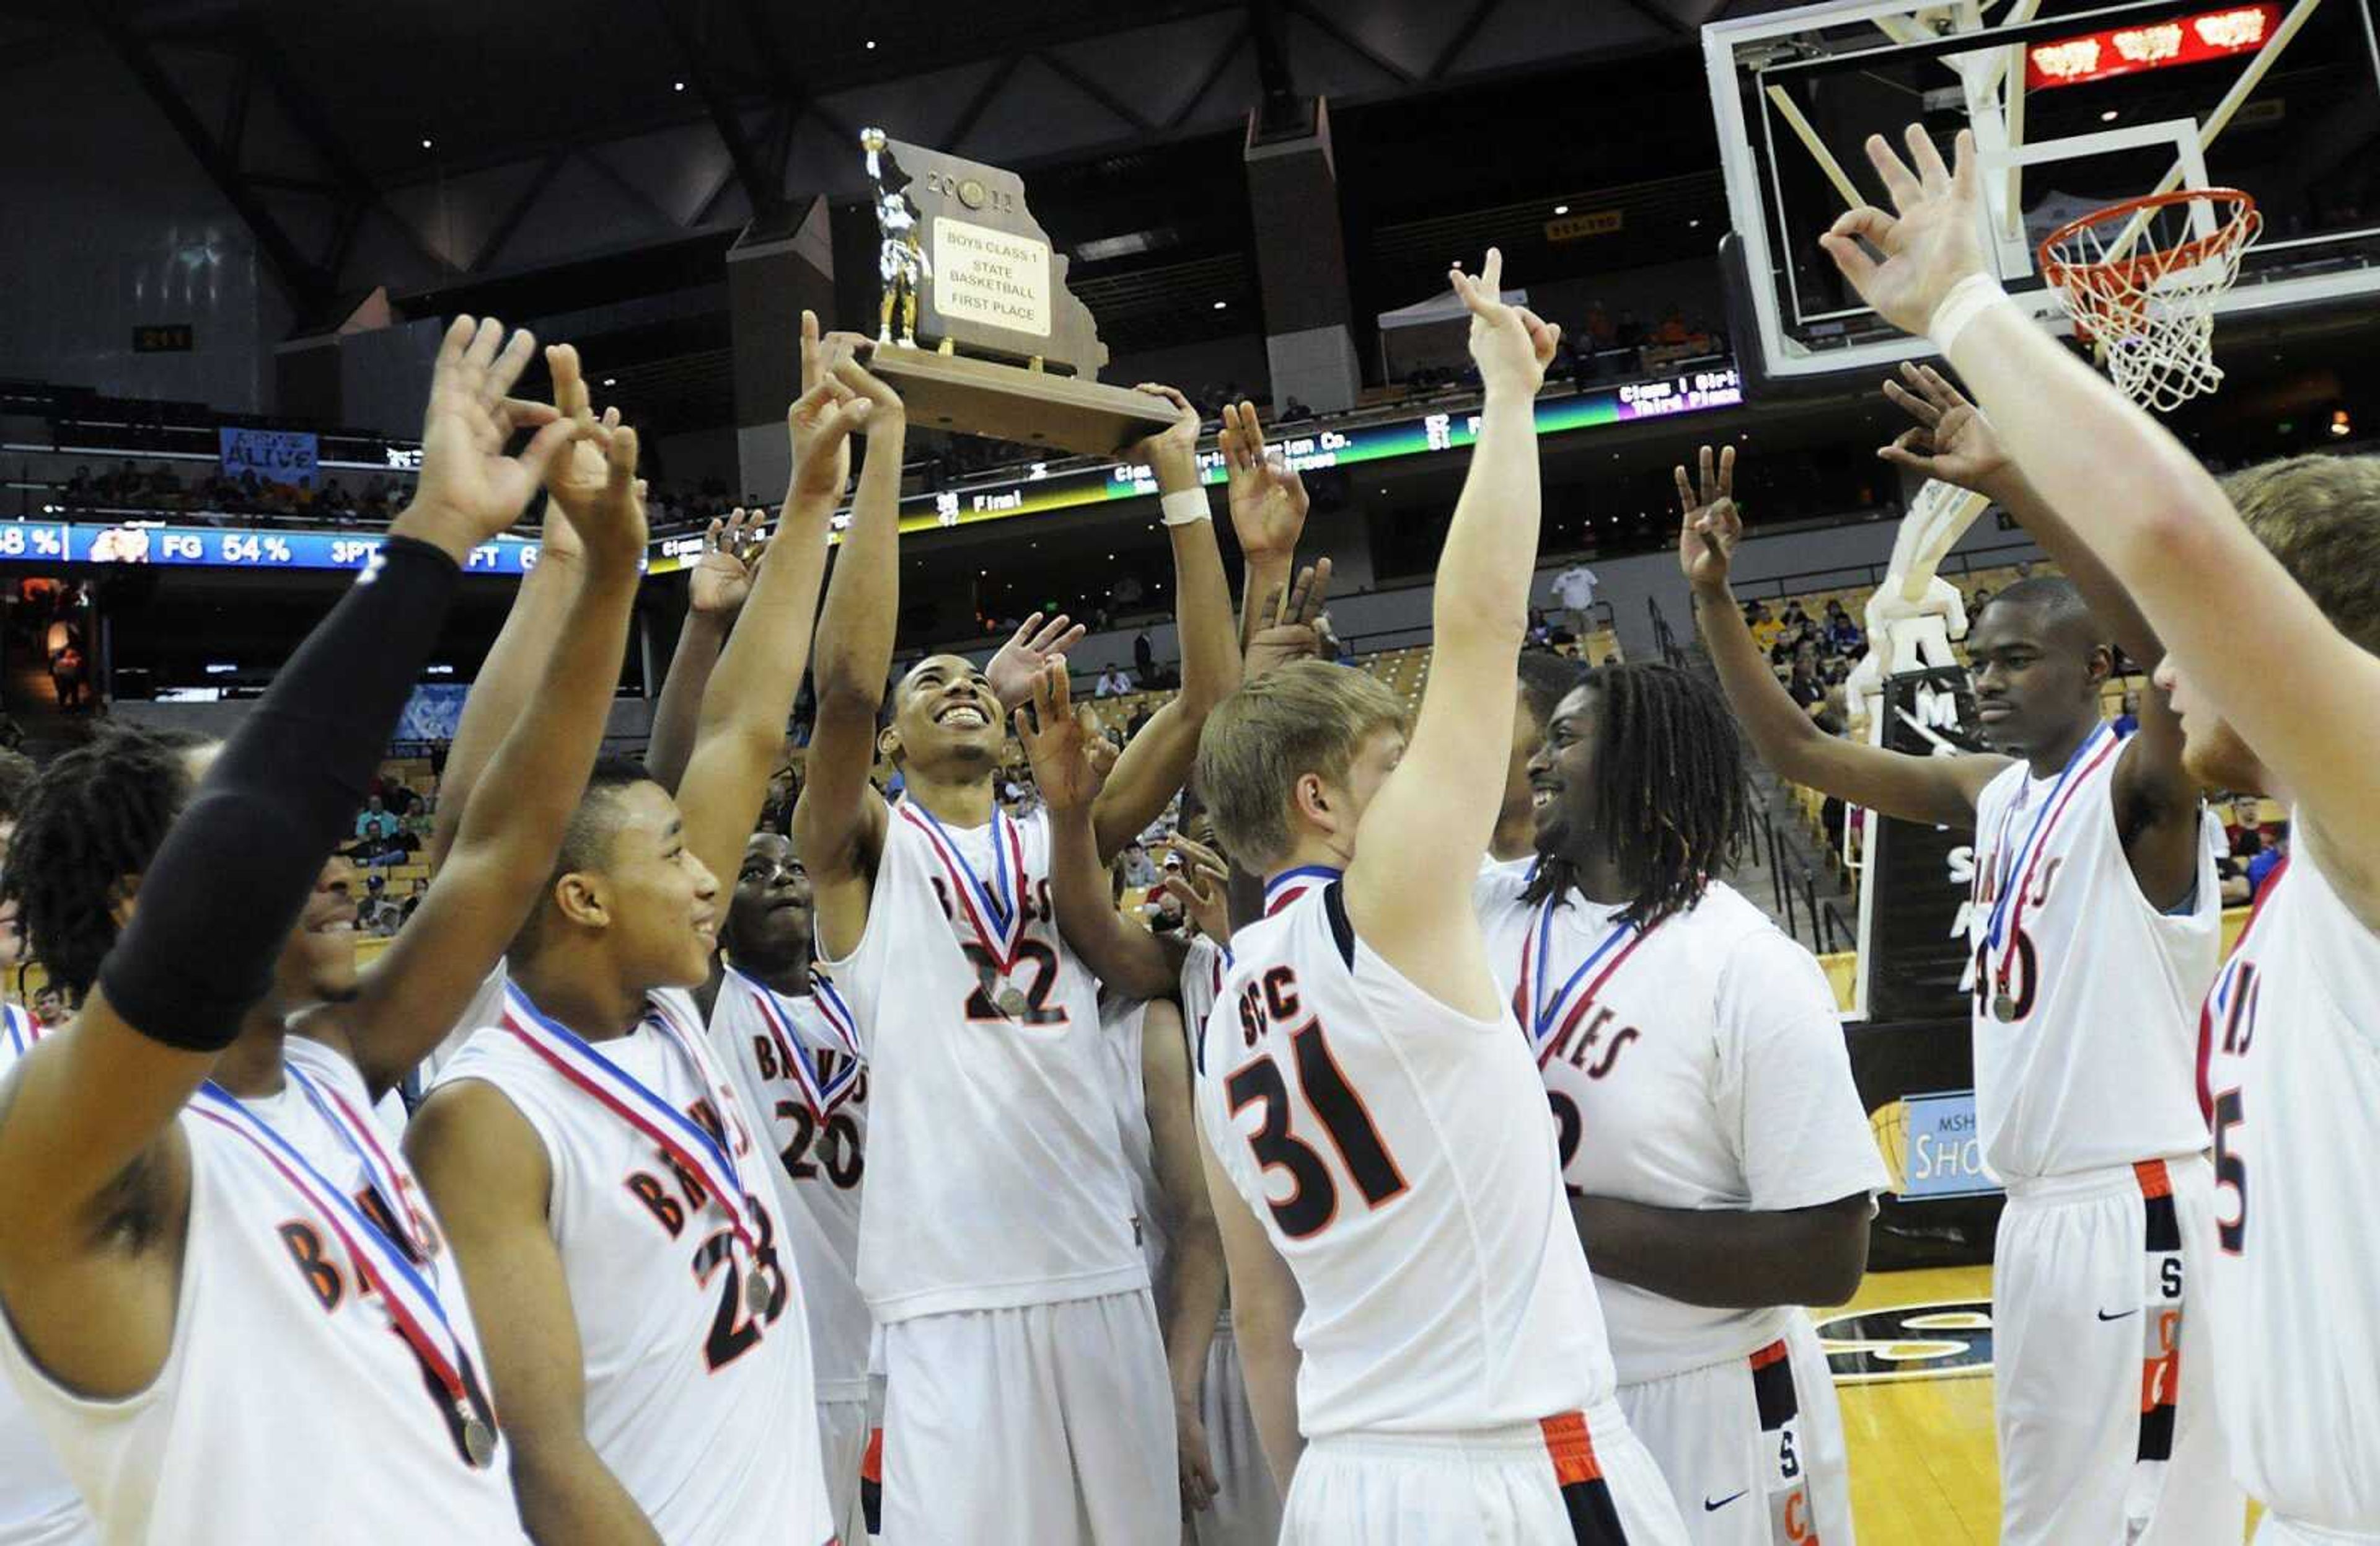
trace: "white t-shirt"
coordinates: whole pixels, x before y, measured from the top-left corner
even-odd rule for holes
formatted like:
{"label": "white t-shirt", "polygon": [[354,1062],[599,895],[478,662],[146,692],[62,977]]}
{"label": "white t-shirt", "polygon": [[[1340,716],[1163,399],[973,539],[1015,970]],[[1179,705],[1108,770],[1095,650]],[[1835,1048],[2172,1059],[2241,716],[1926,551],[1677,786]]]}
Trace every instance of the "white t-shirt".
{"label": "white t-shirt", "polygon": [[[563,1265],[584,1359],[586,1440],[666,1541],[825,1543],[833,1534],[824,1480],[806,1324],[792,1304],[798,1282],[783,1257],[776,1190],[759,1180],[776,1170],[754,1138],[766,1130],[723,1069],[708,1080],[651,1022],[599,1046],[601,1055],[714,1135],[722,1131],[757,1213],[760,1271],[774,1291],[760,1312],[748,1308],[745,1275],[757,1270],[719,1200],[673,1166],[652,1139],[565,1077],[498,1022],[478,1031],[438,1076],[439,1087],[476,1078],[498,1090],[535,1131],[551,1165],[550,1228]],[[669,1014],[698,1038],[699,1016],[683,990],[654,993],[653,1014]]]}
{"label": "white t-shirt", "polygon": [[[386,1541],[395,1520],[419,1540],[522,1542],[504,1440],[484,1469],[468,1464],[461,1419],[433,1386],[375,1291],[361,1284],[331,1222],[249,1140],[188,1110],[178,1118],[190,1150],[191,1188],[174,1334],[164,1366],[148,1390],[124,1401],[87,1401],[60,1388],[34,1367],[13,1334],[0,1329],[0,1366],[94,1511],[106,1546],[243,1546],[283,1539],[299,1523],[310,1540],[362,1546]],[[367,1190],[367,1170],[292,1081],[279,1095],[243,1102],[330,1182],[352,1196]],[[388,1155],[431,1254],[421,1265],[460,1341],[479,1415],[492,1419],[481,1351],[460,1275],[402,1156]],[[370,1107],[363,1078],[345,1057],[315,1043],[291,1038],[285,1057],[359,1114]]]}
{"label": "white t-shirt", "polygon": [[1551,589],[1563,608],[1585,613],[1592,607],[1598,578],[1593,570],[1582,565],[1563,570],[1555,577]]}
{"label": "white t-shirt", "polygon": [[2350,909],[2324,872],[2309,830],[2298,822],[2294,858],[2265,881],[2258,908],[2211,992],[2202,1027],[2205,1095],[2214,1130],[2218,1247],[2212,1267],[2216,1400],[2238,1481],[2282,1519],[2365,1540],[2380,1536],[2380,1245],[2356,1171],[2380,1125],[2380,936]]}
{"label": "white t-shirt", "polygon": [[725,969],[709,1027],[713,1044],[773,1137],[785,1227],[806,1308],[818,1398],[821,1403],[865,1401],[868,1396],[868,1364],[872,1321],[856,1281],[863,1184],[868,1076],[832,1010],[814,993],[789,997],[731,968]]}
{"label": "white t-shirt", "polygon": [[[1094,979],[1061,938],[1049,900],[1047,814],[963,829],[936,826],[906,801],[892,810],[863,936],[847,958],[822,963],[852,1007],[870,1074],[868,1199],[861,1223],[859,1283],[880,1323],[935,1313],[1062,1302],[1148,1287],[1129,1178],[1116,1135]],[[978,881],[1022,908],[1014,962],[1004,970],[969,921],[986,915]]]}
{"label": "white t-shirt", "polygon": [[[1835,999],[1815,960],[1730,887],[1713,882],[1696,906],[1640,934],[1616,922],[1621,907],[1589,901],[1575,891],[1548,915],[1523,900],[1525,875],[1484,876],[1476,893],[1492,966],[1533,1034],[1570,1191],[1671,1209],[1784,1211],[1885,1189],[1890,1183],[1853,1081]],[[1722,1309],[1692,1305],[1600,1275],[1596,1280],[1620,1382],[1629,1386],[1746,1356],[1782,1335],[1792,1308]],[[1518,1001],[1524,963],[1534,1009]]]}
{"label": "white t-shirt", "polygon": [[1538,1074],[1512,1018],[1473,1019],[1427,995],[1355,937],[1334,883],[1310,888],[1234,935],[1223,992],[1207,1025],[1196,1084],[1197,1118],[1218,1161],[1295,1276],[1305,1301],[1294,1336],[1303,1357],[1296,1388],[1300,1430],[1309,1437],[1360,1430],[1465,1430],[1523,1423],[1591,1406],[1612,1394],[1613,1374],[1592,1282],[1569,1214]]}
{"label": "white t-shirt", "polygon": [[[1977,1122],[1987,1168],[2004,1181],[2071,1174],[2204,1151],[2207,1135],[2192,1100],[2196,1013],[2217,964],[2221,914],[2210,815],[2204,813],[2193,907],[2179,916],[2160,912],[2142,895],[2119,834],[2113,790],[2122,744],[2105,724],[2078,750],[2067,780],[2034,778],[2022,761],[2002,771],[1980,795],[1969,931],[1976,957],[1973,1025]],[[2016,887],[2021,862],[2023,895],[2010,899],[1998,945],[1990,942],[1994,899]],[[2004,961],[2017,1018],[2004,1023],[1995,1011]]]}

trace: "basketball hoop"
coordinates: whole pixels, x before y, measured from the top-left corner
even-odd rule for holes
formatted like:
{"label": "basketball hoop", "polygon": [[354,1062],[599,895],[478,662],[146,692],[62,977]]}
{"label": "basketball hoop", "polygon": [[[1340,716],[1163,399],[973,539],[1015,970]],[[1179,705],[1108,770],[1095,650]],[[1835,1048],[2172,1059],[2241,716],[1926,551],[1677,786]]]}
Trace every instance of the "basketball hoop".
{"label": "basketball hoop", "polygon": [[2218,386],[2224,374],[2210,359],[2214,304],[2236,282],[2241,255],[2262,228],[2252,197],[2236,189],[2212,188],[2155,194],[2124,201],[2064,224],[2041,243],[2037,253],[2044,279],[2061,293],[2080,335],[2094,342],[2114,382],[2134,401],[2162,412]]}

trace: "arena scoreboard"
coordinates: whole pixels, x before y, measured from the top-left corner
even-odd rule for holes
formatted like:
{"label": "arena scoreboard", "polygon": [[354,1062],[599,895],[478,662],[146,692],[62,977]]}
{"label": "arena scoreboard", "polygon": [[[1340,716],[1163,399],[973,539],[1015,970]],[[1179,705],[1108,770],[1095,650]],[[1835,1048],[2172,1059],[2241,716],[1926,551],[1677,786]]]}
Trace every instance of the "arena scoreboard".
{"label": "arena scoreboard", "polygon": [[[360,569],[380,543],[378,533],[180,525],[140,519],[115,522],[42,518],[0,523],[0,565],[140,566],[334,571]],[[1158,490],[1149,470],[1130,464],[1027,464],[1022,471],[904,499],[901,524],[904,533],[1037,516],[1112,502],[1154,497]],[[1320,423],[1269,426],[1270,447],[1300,472],[1455,453],[1475,443],[1481,420],[1475,407],[1342,426]],[[1730,365],[1716,363],[1676,375],[1540,398],[1535,408],[1538,433],[1546,438],[1607,425],[1741,406],[1741,375]],[[535,566],[539,546],[534,541],[505,537],[473,551],[467,573],[518,577]],[[702,551],[699,530],[657,539],[648,558],[648,572],[667,573],[689,566]],[[1200,456],[1202,481],[1220,485],[1228,477],[1220,450]],[[834,517],[838,532],[849,520],[847,509]]]}

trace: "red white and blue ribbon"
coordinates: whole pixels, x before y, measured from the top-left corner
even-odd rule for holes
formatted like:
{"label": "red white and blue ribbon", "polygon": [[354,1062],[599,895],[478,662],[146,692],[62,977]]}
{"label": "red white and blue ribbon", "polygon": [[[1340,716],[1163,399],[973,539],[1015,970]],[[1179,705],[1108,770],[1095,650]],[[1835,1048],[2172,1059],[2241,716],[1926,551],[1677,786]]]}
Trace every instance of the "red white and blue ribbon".
{"label": "red white and blue ribbon", "polygon": [[323,1121],[357,1160],[391,1221],[405,1236],[395,1243],[419,1262],[430,1260],[430,1245],[419,1230],[396,1164],[376,1135],[376,1124],[358,1114],[338,1090],[322,1088],[294,1061],[284,1061],[285,1075],[295,1083]]}
{"label": "red white and blue ribbon", "polygon": [[[2004,884],[1993,906],[1986,938],[1991,948],[2001,953],[1996,980],[2004,992],[2010,980],[2017,949],[2013,937],[2022,922],[2024,895],[2052,831],[2090,774],[2121,745],[2109,725],[2102,724],[2075,749],[2036,812],[2032,826],[2014,857],[2002,871],[2004,879],[2014,878],[2013,886]],[[2004,817],[2000,842],[2004,852],[2009,820]]]}
{"label": "red white and blue ribbon", "polygon": [[343,1189],[334,1185],[283,1136],[224,1088],[210,1079],[193,1096],[190,1112],[247,1140],[298,1192],[338,1238],[358,1277],[372,1284],[396,1329],[434,1376],[466,1421],[477,1421],[464,1371],[466,1352],[443,1308],[438,1289]]}
{"label": "red white and blue ribbon", "polygon": [[[504,1028],[563,1077],[655,1143],[685,1173],[698,1179],[728,1217],[735,1233],[752,1259],[758,1260],[762,1228],[739,1165],[729,1146],[570,1029],[542,1014],[515,984],[506,984]],[[688,1066],[707,1102],[716,1105],[723,1083],[702,1043],[661,1000],[652,999],[644,1022],[673,1047]],[[721,1111],[722,1126],[733,1114]]]}
{"label": "red white and blue ribbon", "polygon": [[1291,905],[1308,891],[1342,879],[1344,870],[1328,866],[1309,865],[1285,870],[1267,880],[1264,895],[1264,916],[1269,918]]}
{"label": "red white and blue ribbon", "polygon": [[810,1005],[843,1042],[847,1054],[831,1078],[820,1077],[809,1039],[792,1025],[795,1005],[760,980],[731,967],[725,969],[746,988],[775,1046],[779,1063],[800,1086],[813,1114],[823,1119],[856,1085],[859,1071],[856,1042],[850,1037],[848,1025],[837,1026],[814,993]]}
{"label": "red white and blue ribbon", "polygon": [[[1555,914],[1570,898],[1552,895],[1540,904],[1535,928],[1524,935],[1514,1008],[1535,1048],[1548,1049],[1578,1021],[1609,979],[1648,935],[1628,919],[1616,922],[1567,978],[1548,996],[1544,990],[1554,971],[1551,932]],[[1599,973],[1594,969],[1610,956]]]}
{"label": "red white and blue ribbon", "polygon": [[1025,931],[1023,846],[1018,824],[996,808],[992,822],[993,875],[990,885],[980,879],[955,841],[931,812],[905,797],[898,806],[899,814],[926,837],[943,868],[963,913],[1002,976],[1014,966]]}
{"label": "red white and blue ribbon", "polygon": [[865,1061],[856,1027],[857,1017],[832,981],[826,974],[813,968],[810,979],[812,1006],[844,1044],[844,1049],[856,1063]]}
{"label": "red white and blue ribbon", "polygon": [[42,1038],[42,1030],[39,1023],[22,1007],[13,1004],[0,1005],[0,1012],[5,1012],[5,1021],[12,1057],[20,1057]]}

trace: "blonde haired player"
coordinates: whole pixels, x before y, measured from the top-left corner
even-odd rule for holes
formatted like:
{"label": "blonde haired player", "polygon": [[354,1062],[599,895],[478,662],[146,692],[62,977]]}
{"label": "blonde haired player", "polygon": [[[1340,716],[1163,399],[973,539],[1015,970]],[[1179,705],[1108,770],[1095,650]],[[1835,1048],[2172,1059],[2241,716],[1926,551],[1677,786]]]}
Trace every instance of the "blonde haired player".
{"label": "blonde haired player", "polygon": [[1267,917],[1236,933],[1222,992],[1197,1045],[1198,1123],[1232,1278],[1234,1325],[1267,1455],[1288,1489],[1282,1542],[1384,1545],[1469,1540],[1682,1542],[1685,1538],[1660,1475],[1611,1400],[1612,1370],[1590,1277],[1569,1221],[1536,1071],[1491,973],[1470,895],[1502,800],[1539,507],[1532,403],[1559,333],[1499,298],[1500,255],[1490,250],[1482,278],[1451,275],[1473,315],[1471,348],[1483,378],[1483,427],[1438,567],[1434,670],[1409,748],[1398,700],[1368,675],[1296,662],[1249,684],[1216,712],[1202,740],[1196,778],[1225,847],[1243,867],[1269,876]]}
{"label": "blonde haired player", "polygon": [[1961,134],[1952,170],[1913,125],[1906,163],[1879,137],[1867,147],[1899,213],[1864,208],[1844,215],[1824,243],[1848,278],[1888,321],[1929,336],[1963,376],[2023,473],[2134,597],[2169,649],[2156,674],[2183,715],[2191,770],[2207,782],[2269,793],[2291,805],[2295,850],[2209,994],[2201,1026],[2201,1092],[2213,1122],[2218,1197],[2214,1278],[2216,1399],[2239,1482],[2267,1505],[2258,1541],[2329,1545],[2380,1540],[2380,1381],[2373,1350],[2380,1321],[2380,1252],[2360,1191],[2342,1180],[2338,1161],[2367,1147],[2380,1105],[2380,470],[2370,458],[2298,458],[2236,475],[2227,494],[2180,444],[2029,322],[2001,292],[1983,263],[1973,144]]}

